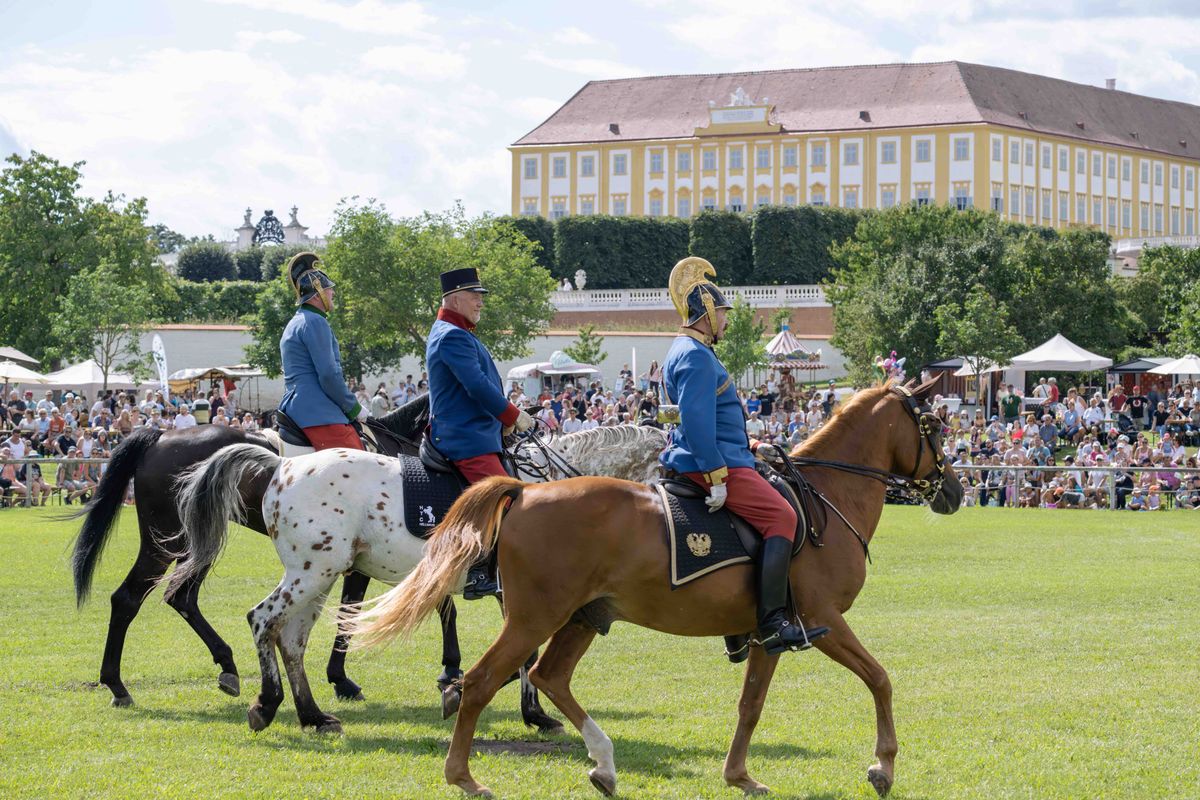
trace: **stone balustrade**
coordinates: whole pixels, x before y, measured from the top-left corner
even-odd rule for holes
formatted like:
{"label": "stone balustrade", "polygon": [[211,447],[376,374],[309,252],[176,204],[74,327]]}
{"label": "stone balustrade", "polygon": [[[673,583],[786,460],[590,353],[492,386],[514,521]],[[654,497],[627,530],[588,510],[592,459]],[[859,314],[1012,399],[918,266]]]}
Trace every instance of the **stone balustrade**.
{"label": "stone balustrade", "polygon": [[[554,291],[550,300],[558,312],[582,311],[669,310],[674,308],[666,288],[646,288],[648,289]],[[825,307],[829,305],[820,286],[816,285],[784,285],[780,286],[759,286],[723,287],[723,292],[730,298],[740,295],[753,307],[780,308],[811,307]]]}

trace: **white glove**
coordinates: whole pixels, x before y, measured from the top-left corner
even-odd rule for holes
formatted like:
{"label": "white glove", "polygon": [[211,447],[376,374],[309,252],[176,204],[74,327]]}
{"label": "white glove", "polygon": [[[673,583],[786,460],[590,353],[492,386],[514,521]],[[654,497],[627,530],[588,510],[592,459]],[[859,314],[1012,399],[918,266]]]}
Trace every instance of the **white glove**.
{"label": "white glove", "polygon": [[513,434],[514,430],[515,429],[513,425],[509,425],[505,426],[502,426],[502,438],[506,438]]}
{"label": "white glove", "polygon": [[704,500],[709,509],[709,513],[714,513],[723,507],[727,498],[727,485],[723,483],[711,486],[709,496]]}
{"label": "white glove", "polygon": [[368,410],[364,407],[360,407],[356,420],[361,423],[365,421],[370,415]]}
{"label": "white glove", "polygon": [[759,444],[754,453],[762,460],[768,463],[780,463],[783,458],[783,454],[777,446],[769,444]]}
{"label": "white glove", "polygon": [[519,414],[513,426],[518,433],[522,433],[528,430],[534,426],[534,419],[522,409]]}

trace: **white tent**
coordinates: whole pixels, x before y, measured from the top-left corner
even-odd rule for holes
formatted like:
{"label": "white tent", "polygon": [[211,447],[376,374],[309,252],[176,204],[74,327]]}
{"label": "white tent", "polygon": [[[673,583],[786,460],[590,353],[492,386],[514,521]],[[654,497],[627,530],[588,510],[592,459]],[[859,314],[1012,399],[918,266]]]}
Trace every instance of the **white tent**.
{"label": "white tent", "polygon": [[1076,345],[1060,334],[1056,334],[1053,338],[1033,349],[1012,359],[1011,368],[1015,370],[1030,371],[1050,371],[1085,372],[1106,369],[1113,365],[1111,359],[1092,353]]}
{"label": "white tent", "polygon": [[[46,387],[50,388],[81,391],[90,398],[94,398],[103,390],[105,383],[102,369],[95,360],[90,359],[46,375]],[[108,375],[107,389],[138,389],[139,383],[131,376],[113,371]]]}
{"label": "white tent", "polygon": [[1200,375],[1200,358],[1193,354],[1189,354],[1181,358],[1171,361],[1149,370],[1149,372],[1156,374],[1171,375]]}
{"label": "white tent", "polygon": [[47,382],[46,377],[9,360],[10,361],[0,361],[0,379],[6,384],[34,383],[43,384]]}
{"label": "white tent", "polygon": [[[952,374],[956,377],[974,377],[976,373],[975,369],[970,362],[976,359],[963,357],[963,365]],[[1009,367],[996,364],[987,359],[981,359],[981,367],[979,374],[988,374],[1005,370]]]}

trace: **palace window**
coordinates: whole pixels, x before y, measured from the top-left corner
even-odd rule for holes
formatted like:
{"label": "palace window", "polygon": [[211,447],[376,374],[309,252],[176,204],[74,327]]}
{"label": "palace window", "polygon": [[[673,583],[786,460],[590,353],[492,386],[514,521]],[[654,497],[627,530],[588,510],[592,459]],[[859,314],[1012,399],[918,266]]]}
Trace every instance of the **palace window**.
{"label": "palace window", "polygon": [[1155,163],[1154,168],[1154,186],[1163,186],[1163,165],[1160,163]]}
{"label": "palace window", "polygon": [[657,197],[652,197],[649,201],[649,217],[660,217],[663,213],[663,202],[661,198]]}
{"label": "palace window", "polygon": [[894,207],[896,200],[896,195],[895,188],[891,186],[882,187],[881,194],[881,207],[885,209]]}
{"label": "palace window", "polygon": [[523,162],[523,177],[526,179],[537,179],[537,158],[526,158]]}
{"label": "palace window", "polygon": [[1191,192],[1194,188],[1194,170],[1190,168],[1185,170],[1185,190]]}
{"label": "palace window", "polygon": [[1069,217],[1069,195],[1065,192],[1059,192],[1059,220],[1064,223],[1068,221]]}
{"label": "palace window", "polygon": [[1191,236],[1195,234],[1194,215],[1190,209],[1189,209],[1185,215],[1185,235]]}
{"label": "palace window", "polygon": [[1117,161],[1116,157],[1110,155],[1107,160],[1107,177],[1110,179],[1117,179]]}
{"label": "palace window", "polygon": [[1149,184],[1149,162],[1144,159],[1140,161],[1140,182],[1143,184]]}
{"label": "palace window", "polygon": [[1002,161],[1002,141],[998,138],[992,138],[992,162],[998,162]]}
{"label": "palace window", "polygon": [[769,146],[760,146],[756,148],[756,169],[769,169],[771,165],[771,152]]}
{"label": "palace window", "polygon": [[705,195],[702,199],[702,210],[707,211],[714,211],[716,208],[715,197],[712,195]]}
{"label": "palace window", "polygon": [[1092,224],[1099,226],[1103,224],[1103,203],[1101,198],[1093,198],[1092,205]]}
{"label": "palace window", "polygon": [[1131,180],[1131,173],[1132,163],[1130,158],[1123,158],[1121,164],[1122,175],[1121,176],[1122,180],[1127,182]]}
{"label": "palace window", "polygon": [[691,150],[680,150],[677,155],[677,172],[682,173],[687,173],[691,171]]}
{"label": "palace window", "polygon": [[896,143],[893,141],[886,141],[881,143],[880,161],[884,164],[896,164]]}
{"label": "palace window", "polygon": [[1011,186],[1009,190],[1009,215],[1015,217],[1020,215],[1020,189],[1015,186]]}
{"label": "palace window", "polygon": [[927,139],[918,139],[915,144],[915,161],[919,163],[928,163],[931,159],[931,142]]}
{"label": "palace window", "polygon": [[1131,229],[1132,219],[1132,203],[1128,200],[1124,200],[1122,203],[1122,227],[1127,230]]}
{"label": "palace window", "polygon": [[792,206],[796,205],[797,201],[797,195],[793,192],[789,191],[783,195],[783,203],[786,205]]}
{"label": "palace window", "polygon": [[1030,142],[1025,144],[1025,148],[1024,152],[1025,154],[1024,160],[1025,166],[1035,166],[1034,144]]}
{"label": "palace window", "polygon": [[1048,221],[1052,219],[1052,194],[1050,190],[1043,190],[1042,192],[1041,213],[1042,219]]}
{"label": "palace window", "polygon": [[1046,169],[1050,169],[1052,165],[1051,158],[1051,147],[1048,145],[1042,145],[1042,168]]}
{"label": "palace window", "polygon": [[1109,228],[1117,228],[1117,203],[1115,199],[1108,199],[1107,204],[1107,224]]}
{"label": "palace window", "polygon": [[594,200],[591,196],[581,199],[579,209],[580,207],[580,214],[585,215],[590,215],[594,214]]}
{"label": "palace window", "polygon": [[627,214],[627,199],[623,197],[614,197],[612,203],[612,214],[616,216],[623,216]]}
{"label": "palace window", "polygon": [[843,144],[843,164],[849,166],[859,165],[859,155],[858,144],[852,142]]}
{"label": "palace window", "polygon": [[826,145],[823,143],[814,143],[811,148],[812,162],[812,166],[824,167],[826,164]]}
{"label": "palace window", "polygon": [[1102,177],[1102,158],[1100,154],[1094,153],[1092,156],[1092,175],[1095,177]]}
{"label": "palace window", "polygon": [[760,208],[769,204],[770,202],[770,195],[765,192],[761,191],[756,195],[755,207]]}
{"label": "palace window", "polygon": [[1024,216],[1031,218],[1035,216],[1035,196],[1033,188],[1028,187],[1025,189],[1024,200]]}
{"label": "palace window", "polygon": [[953,152],[955,161],[968,161],[970,158],[970,141],[969,137],[956,137],[954,140],[954,148]]}
{"label": "palace window", "polygon": [[915,201],[918,206],[928,206],[931,200],[930,189],[926,184],[921,186],[917,187]]}
{"label": "palace window", "polygon": [[1020,164],[1020,142],[1015,140],[1010,142],[1010,163],[1016,165]]}
{"label": "palace window", "polygon": [[527,216],[534,216],[538,214],[538,201],[534,198],[524,198],[522,202],[522,215]]}
{"label": "palace window", "polygon": [[1004,208],[1003,187],[1001,184],[993,184],[991,188],[990,209],[997,213],[1003,213]]}
{"label": "palace window", "polygon": [[681,218],[689,218],[691,215],[691,201],[689,197],[680,197],[677,201],[677,215]]}
{"label": "palace window", "polygon": [[1170,234],[1174,236],[1179,235],[1180,219],[1180,212],[1178,207],[1172,207],[1170,213]]}
{"label": "palace window", "polygon": [[1179,166],[1171,166],[1171,189],[1179,189]]}
{"label": "palace window", "polygon": [[740,213],[744,211],[744,206],[742,197],[739,195],[731,197],[728,208],[730,212]]}
{"label": "palace window", "polygon": [[622,176],[627,175],[628,171],[628,159],[627,155],[622,153],[623,154],[614,154],[612,162],[612,171],[613,175]]}
{"label": "palace window", "polygon": [[739,170],[744,168],[744,148],[740,146],[729,149],[729,168],[732,170]]}
{"label": "palace window", "polygon": [[567,157],[554,157],[552,160],[552,178],[565,178],[567,175]]}
{"label": "palace window", "polygon": [[716,171],[717,152],[713,149],[707,149],[702,152],[702,170],[707,171]]}
{"label": "palace window", "polygon": [[1144,232],[1149,231],[1150,225],[1149,219],[1150,221],[1149,203],[1141,203],[1140,212],[1140,230]]}
{"label": "palace window", "polygon": [[796,146],[788,146],[783,149],[783,166],[786,168],[794,168],[798,166],[797,155],[797,150]]}
{"label": "palace window", "polygon": [[811,191],[811,205],[816,206],[826,206],[826,198],[824,188],[813,188]]}
{"label": "palace window", "polygon": [[649,167],[650,174],[661,174],[663,171],[663,152],[660,150],[654,150],[650,152]]}
{"label": "palace window", "polygon": [[582,156],[580,160],[580,173],[581,177],[594,177],[595,173],[595,157],[590,155],[586,156]]}
{"label": "palace window", "polygon": [[1084,224],[1088,223],[1087,210],[1087,201],[1085,195],[1079,194],[1081,195],[1077,195],[1076,204],[1076,222]]}
{"label": "palace window", "polygon": [[1086,155],[1084,151],[1078,150],[1076,156],[1076,171],[1078,175],[1086,175]]}
{"label": "palace window", "polygon": [[1066,172],[1069,168],[1069,162],[1068,149],[1065,147],[1060,147],[1058,151],[1058,167],[1059,171]]}
{"label": "palace window", "polygon": [[953,202],[956,209],[962,211],[973,206],[972,199],[969,195],[969,187],[964,185],[956,185],[953,190],[954,193]]}
{"label": "palace window", "polygon": [[843,207],[848,208],[858,208],[858,188],[845,188],[843,196]]}
{"label": "palace window", "polygon": [[560,219],[566,216],[566,203],[565,199],[559,198],[555,198],[552,202],[552,209],[551,213],[552,219]]}

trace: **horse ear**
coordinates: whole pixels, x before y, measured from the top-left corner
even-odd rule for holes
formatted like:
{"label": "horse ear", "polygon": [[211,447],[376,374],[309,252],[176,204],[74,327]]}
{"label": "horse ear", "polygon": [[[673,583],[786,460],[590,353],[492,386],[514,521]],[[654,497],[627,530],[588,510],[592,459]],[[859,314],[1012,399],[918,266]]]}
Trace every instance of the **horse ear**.
{"label": "horse ear", "polygon": [[[934,377],[929,380],[912,389],[913,396],[921,400],[925,400],[929,398],[934,388],[939,383],[940,377]],[[916,381],[910,380],[910,385]]]}

